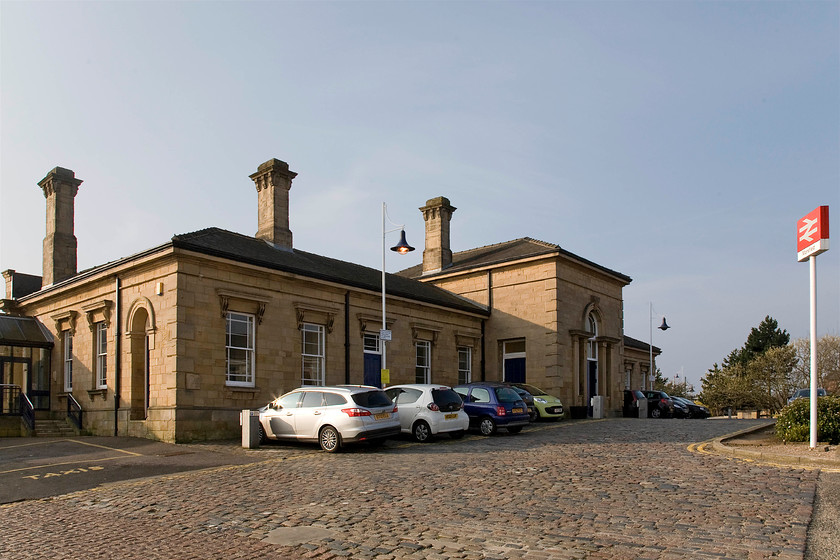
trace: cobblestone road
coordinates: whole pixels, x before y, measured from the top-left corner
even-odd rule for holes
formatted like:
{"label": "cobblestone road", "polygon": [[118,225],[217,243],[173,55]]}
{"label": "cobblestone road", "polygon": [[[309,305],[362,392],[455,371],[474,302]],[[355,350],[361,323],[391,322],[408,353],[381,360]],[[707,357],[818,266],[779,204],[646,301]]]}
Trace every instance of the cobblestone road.
{"label": "cobblestone road", "polygon": [[503,434],[489,438],[472,435],[457,441],[444,438],[426,445],[391,441],[378,451],[361,447],[331,456],[308,446],[271,445],[257,450],[227,449],[232,453],[262,454],[266,461],[123,482],[53,498],[13,503],[0,507],[0,559],[40,558],[131,559],[346,558],[373,559],[520,559],[617,558],[650,559],[703,558],[802,559],[819,476],[816,470],[777,467],[687,450],[688,445],[744,429],[755,421],[733,420],[700,421],[612,419],[603,421],[537,424],[514,436]]}

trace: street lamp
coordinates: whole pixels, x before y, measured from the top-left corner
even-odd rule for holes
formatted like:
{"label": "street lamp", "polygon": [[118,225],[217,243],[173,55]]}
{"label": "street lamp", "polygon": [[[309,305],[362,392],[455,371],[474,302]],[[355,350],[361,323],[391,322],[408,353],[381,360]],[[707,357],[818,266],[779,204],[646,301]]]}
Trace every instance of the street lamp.
{"label": "street lamp", "polygon": [[[650,359],[650,364],[648,374],[648,380],[649,390],[653,390],[652,382],[655,376],[655,373],[653,357],[653,329],[652,325],[653,321],[653,309],[652,302],[650,302],[650,313],[649,317],[650,339],[649,349]],[[664,315],[663,317],[662,323],[658,328],[663,331],[667,330],[670,326],[666,322]]]}
{"label": "street lamp", "polygon": [[[379,336],[381,348],[381,361],[380,384],[383,387],[389,380],[389,373],[387,369],[386,354],[386,342],[391,340],[391,332],[387,330],[386,317],[386,267],[385,262],[386,250],[386,234],[399,230],[401,234],[399,243],[389,249],[400,254],[406,254],[416,249],[408,244],[405,237],[404,226],[395,224],[387,216],[386,205],[383,201],[382,208],[382,325]],[[386,231],[386,220],[392,225],[397,227]]]}

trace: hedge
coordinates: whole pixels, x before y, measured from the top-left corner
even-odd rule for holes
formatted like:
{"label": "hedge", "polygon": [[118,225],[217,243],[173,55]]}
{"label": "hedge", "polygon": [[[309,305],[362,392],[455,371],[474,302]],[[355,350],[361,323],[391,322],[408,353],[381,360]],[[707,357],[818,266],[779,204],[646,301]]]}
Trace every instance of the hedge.
{"label": "hedge", "polygon": [[[777,437],[786,442],[804,442],[810,440],[810,398],[799,398],[784,408],[778,416],[775,429]],[[826,396],[817,398],[817,440],[835,445],[840,444],[840,396]]]}

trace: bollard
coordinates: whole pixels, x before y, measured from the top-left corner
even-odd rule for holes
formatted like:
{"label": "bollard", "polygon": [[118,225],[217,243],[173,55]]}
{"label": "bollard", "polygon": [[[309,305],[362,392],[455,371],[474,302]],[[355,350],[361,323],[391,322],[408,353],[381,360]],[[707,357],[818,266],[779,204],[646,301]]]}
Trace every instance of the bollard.
{"label": "bollard", "polygon": [[260,444],[259,425],[259,411],[246,409],[241,411],[240,419],[240,423],[242,430],[242,447],[250,449],[258,448]]}

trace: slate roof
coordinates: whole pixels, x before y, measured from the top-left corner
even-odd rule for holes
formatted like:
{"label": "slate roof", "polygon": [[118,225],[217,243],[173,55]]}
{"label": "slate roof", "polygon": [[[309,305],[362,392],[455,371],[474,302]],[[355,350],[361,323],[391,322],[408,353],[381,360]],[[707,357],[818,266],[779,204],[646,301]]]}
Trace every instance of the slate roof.
{"label": "slate roof", "polygon": [[[650,352],[650,344],[633,338],[626,335],[624,335],[624,346],[632,348],[642,350],[646,352]],[[653,345],[653,351],[656,355],[661,353],[661,349]]]}
{"label": "slate roof", "polygon": [[564,249],[558,245],[537,240],[527,237],[523,237],[515,240],[454,253],[452,265],[441,271],[423,276],[421,264],[401,271],[397,274],[410,278],[431,277],[440,274],[447,274],[491,266],[538,256],[560,255],[596,269],[628,284],[633,280],[628,276],[588,260]]}
{"label": "slate roof", "polygon": [[[377,292],[381,291],[381,270],[298,250],[279,249],[262,240],[218,228],[209,228],[186,234],[175,235],[171,241],[174,247],[295,274]],[[386,289],[388,294],[473,313],[489,316],[489,311],[484,307],[430,284],[391,274],[386,274]]]}
{"label": "slate roof", "polygon": [[41,347],[45,348],[52,347],[54,343],[51,335],[47,329],[35,317],[22,317],[0,314],[0,345],[19,346]]}

